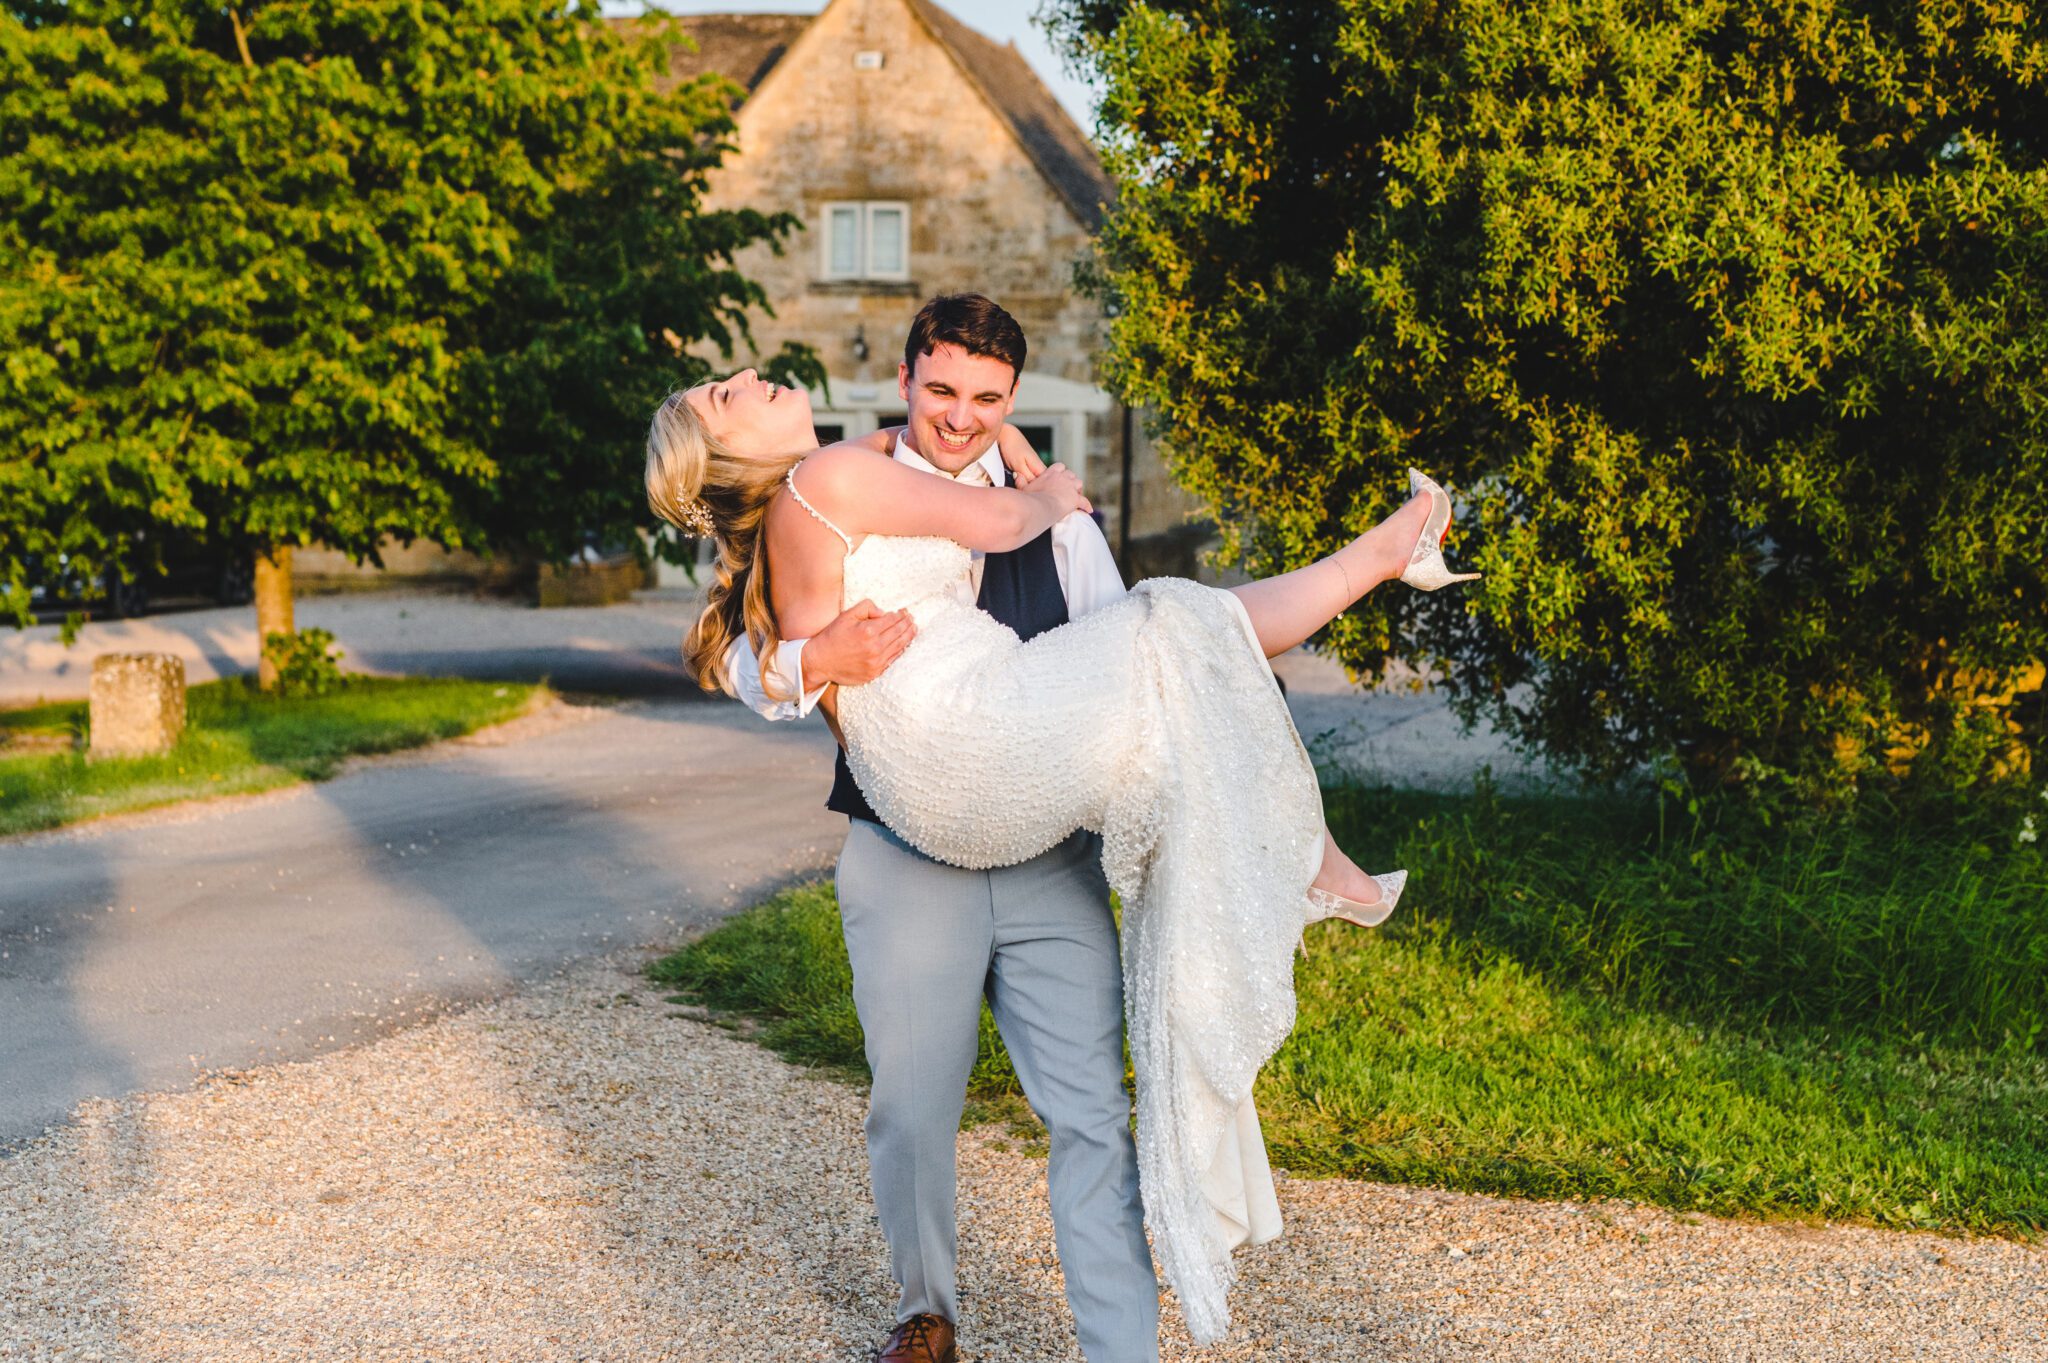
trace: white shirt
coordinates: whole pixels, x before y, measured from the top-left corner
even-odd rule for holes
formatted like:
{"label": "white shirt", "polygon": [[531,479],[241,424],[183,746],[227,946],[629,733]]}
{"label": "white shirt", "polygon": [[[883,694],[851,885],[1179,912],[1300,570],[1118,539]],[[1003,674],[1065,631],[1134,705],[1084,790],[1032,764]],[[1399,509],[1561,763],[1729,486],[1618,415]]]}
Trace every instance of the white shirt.
{"label": "white shirt", "polygon": [[[1126,589],[1102,531],[1090,515],[1075,511],[1051,528],[1051,544],[1055,567],[1071,619],[1077,619],[1124,595]],[[744,634],[733,642],[726,656],[726,668],[742,701],[769,721],[795,719],[808,715],[827,687],[805,690],[800,659],[806,639],[782,640],[770,672],[783,694],[799,696],[799,701],[775,701],[767,695],[757,661]],[[898,462],[935,476],[980,481],[969,471],[979,469],[995,485],[1001,485],[1004,468],[999,449],[995,446],[957,475],[946,474],[909,447],[900,435],[893,454]],[[968,574],[961,578],[957,590],[970,606],[978,599],[984,555],[975,551]]]}

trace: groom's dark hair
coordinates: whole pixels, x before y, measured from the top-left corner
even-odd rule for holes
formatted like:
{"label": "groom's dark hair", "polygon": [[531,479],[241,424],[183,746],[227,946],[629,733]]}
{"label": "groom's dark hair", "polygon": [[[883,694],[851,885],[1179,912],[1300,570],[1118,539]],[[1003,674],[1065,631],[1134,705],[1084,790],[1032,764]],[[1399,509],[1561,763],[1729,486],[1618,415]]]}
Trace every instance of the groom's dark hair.
{"label": "groom's dark hair", "polygon": [[905,367],[914,373],[918,357],[931,353],[941,344],[955,344],[971,355],[995,358],[1013,368],[1013,387],[1024,366],[1027,350],[1023,329],[1007,311],[986,297],[973,292],[934,297],[921,308],[911,323],[904,350]]}

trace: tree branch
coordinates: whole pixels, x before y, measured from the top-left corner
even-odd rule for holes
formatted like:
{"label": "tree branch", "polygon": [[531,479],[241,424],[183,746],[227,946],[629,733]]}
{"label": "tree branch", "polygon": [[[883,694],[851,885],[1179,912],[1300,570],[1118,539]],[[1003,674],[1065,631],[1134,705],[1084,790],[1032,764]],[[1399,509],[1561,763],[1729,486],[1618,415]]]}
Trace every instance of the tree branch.
{"label": "tree branch", "polygon": [[236,44],[243,64],[247,69],[254,70],[254,64],[247,41],[245,32],[236,8],[230,7],[227,12],[230,19]]}

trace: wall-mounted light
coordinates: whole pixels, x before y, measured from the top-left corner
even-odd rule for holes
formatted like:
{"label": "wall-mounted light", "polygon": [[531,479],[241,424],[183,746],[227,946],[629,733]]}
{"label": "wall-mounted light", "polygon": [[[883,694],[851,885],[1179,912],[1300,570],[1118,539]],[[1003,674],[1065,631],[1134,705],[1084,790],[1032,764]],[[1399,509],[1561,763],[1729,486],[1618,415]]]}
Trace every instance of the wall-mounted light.
{"label": "wall-mounted light", "polygon": [[852,352],[857,362],[865,363],[870,355],[870,347],[865,337],[864,324],[857,326],[851,342]]}

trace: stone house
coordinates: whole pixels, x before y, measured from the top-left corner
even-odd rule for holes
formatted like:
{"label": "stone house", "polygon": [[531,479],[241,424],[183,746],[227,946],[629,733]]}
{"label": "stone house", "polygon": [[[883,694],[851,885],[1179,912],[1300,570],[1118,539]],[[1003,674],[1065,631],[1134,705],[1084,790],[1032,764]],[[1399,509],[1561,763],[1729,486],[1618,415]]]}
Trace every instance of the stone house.
{"label": "stone house", "polygon": [[669,72],[677,81],[715,71],[740,87],[733,151],[709,182],[711,204],[793,213],[804,225],[779,254],[763,245],[740,255],[738,267],[764,287],[775,315],[757,320],[753,339],[763,355],[796,340],[815,348],[829,375],[827,390],[812,394],[822,438],[842,438],[902,420],[896,373],[905,328],[914,310],[931,295],[971,290],[988,294],[1018,317],[1030,348],[1013,419],[1047,457],[1077,469],[1105,518],[1111,545],[1124,548],[1126,487],[1130,510],[1127,572],[1191,571],[1201,529],[1188,522],[1196,504],[1170,482],[1141,425],[1096,383],[1103,319],[1100,305],[1076,290],[1073,273],[1114,190],[1089,140],[1013,46],[988,39],[929,0],[831,0],[818,15],[714,14],[679,19],[696,46],[672,49]]}
{"label": "stone house", "polygon": [[[762,245],[741,254],[736,264],[765,290],[775,315],[755,319],[754,342],[763,355],[799,340],[817,351],[828,373],[827,390],[811,394],[823,439],[859,435],[903,419],[895,378],[905,329],[917,306],[936,294],[973,290],[992,296],[1020,320],[1030,345],[1013,420],[1047,456],[1079,471],[1128,577],[1196,573],[1198,549],[1211,538],[1196,501],[1172,483],[1136,415],[1123,409],[1095,380],[1104,319],[1099,305],[1076,290],[1073,273],[1114,190],[1089,140],[1012,45],[994,42],[928,0],[830,0],[819,14],[707,14],[675,20],[694,44],[673,46],[668,69],[676,82],[714,71],[737,86],[735,149],[710,179],[709,204],[794,214],[804,225],[778,253]],[[420,545],[390,546],[381,570],[316,547],[299,553],[300,588],[328,590],[433,582],[503,585],[531,578],[531,570]]]}

